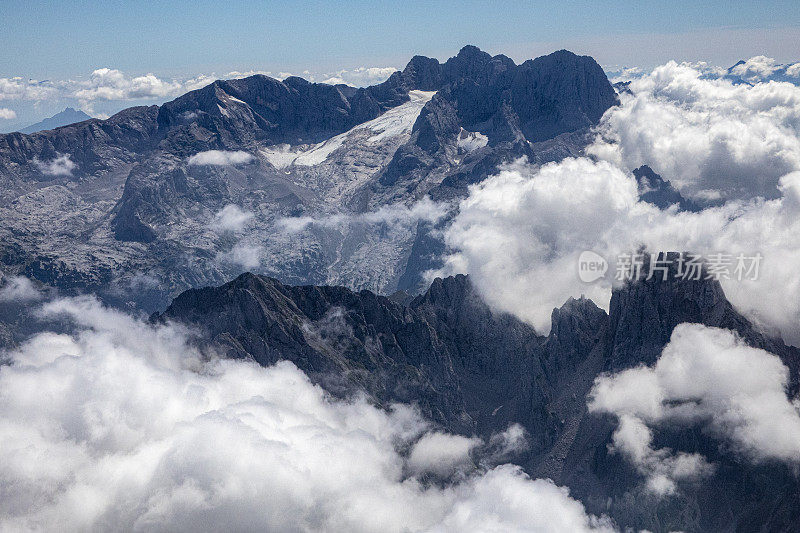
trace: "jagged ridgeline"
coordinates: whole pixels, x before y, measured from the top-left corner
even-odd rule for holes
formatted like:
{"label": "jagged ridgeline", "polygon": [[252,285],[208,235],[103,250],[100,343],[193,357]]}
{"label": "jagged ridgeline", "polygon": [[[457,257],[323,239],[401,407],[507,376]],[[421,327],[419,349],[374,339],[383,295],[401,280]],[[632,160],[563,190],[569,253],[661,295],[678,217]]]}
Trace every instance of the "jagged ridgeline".
{"label": "jagged ridgeline", "polygon": [[[397,219],[389,232],[383,223],[361,223],[359,216],[390,205],[408,208],[427,196],[442,204],[465,195],[467,185],[481,181],[501,164],[523,156],[540,163],[579,154],[589,140],[588,130],[618,98],[601,68],[592,58],[561,51],[516,65],[511,59],[468,46],[444,63],[418,55],[382,84],[364,88],[310,83],[294,76],[281,81],[261,75],[213,83],[160,106],[128,108],[106,120],[91,120],[29,135],[14,133],[0,136],[0,265],[6,273],[19,273],[67,291],[95,291],[108,301],[132,305],[150,312],[162,308],[175,295],[188,288],[224,282],[247,269],[291,283],[337,284],[389,294],[398,289],[423,291],[421,273],[435,265],[442,244],[430,231],[436,222],[414,211]],[[233,232],[214,225],[215,216],[230,204],[251,215],[246,225]],[[320,221],[289,235],[282,223],[287,219]],[[213,150],[239,154],[232,158],[191,158]]]}
{"label": "jagged ridgeline", "polygon": [[[667,499],[658,500],[645,490],[642,471],[613,449],[617,419],[587,408],[596,378],[656,362],[680,323],[700,324],[734,331],[744,344],[775,354],[788,369],[788,392],[794,396],[800,387],[798,350],[762,332],[734,309],[717,281],[668,278],[633,281],[613,291],[608,314],[586,298],[572,299],[553,311],[549,335],[542,335],[527,323],[489,308],[465,275],[424,283],[423,273],[439,266],[446,252],[441,233],[472,186],[523,156],[535,165],[582,155],[593,138],[592,127],[620,100],[595,60],[563,50],[521,63],[468,46],[445,62],[418,56],[380,85],[362,88],[260,76],[218,81],[159,106],[129,108],[105,120],[92,119],[46,131],[0,135],[0,270],[3,276],[22,275],[60,295],[94,293],[107,305],[150,314],[154,323],[169,321],[191,326],[195,341],[206,353],[268,365],[289,359],[334,396],[365,392],[375,404],[410,403],[442,429],[486,439],[516,423],[524,427],[530,447],[505,456],[535,478],[547,477],[566,487],[594,514],[607,514],[626,527],[659,531],[793,530],[800,521],[800,486],[793,470],[780,462],[746,462],[703,427],[657,427],[652,436],[654,449],[701,454],[715,469]],[[691,212],[699,207],[646,166],[634,171],[641,201]],[[0,306],[0,346],[16,343],[39,324],[26,319],[27,303]]]}
{"label": "jagged ridgeline", "polygon": [[594,379],[605,372],[616,372],[656,361],[678,323],[694,323],[733,330],[749,345],[777,354],[790,370],[790,392],[797,392],[800,351],[763,335],[727,301],[718,281],[672,278],[635,281],[613,292],[609,315],[588,299],[571,299],[553,312],[550,335],[538,335],[530,325],[487,307],[465,275],[436,280],[425,293],[406,303],[364,291],[355,292],[343,287],[288,286],[268,277],[245,274],[220,287],[189,290],[177,297],[164,313],[152,316],[154,322],[172,321],[191,325],[199,334],[197,341],[209,351],[229,357],[252,359],[265,366],[287,358],[337,396],[365,390],[379,403],[406,402],[419,406],[425,415],[450,431],[487,437],[517,422],[527,431],[530,448],[506,459],[522,465],[532,477],[549,477],[583,501],[590,512],[610,514],[619,523],[636,529],[701,531],[750,530],[757,524],[767,530],[788,530],[798,522],[800,486],[790,467],[780,464],[747,464],[702,429],[665,429],[657,435],[659,445],[689,453],[701,452],[718,465],[713,475],[681,488],[681,493],[662,501],[646,493],[641,474],[610,447],[616,425],[609,417],[586,411]]}

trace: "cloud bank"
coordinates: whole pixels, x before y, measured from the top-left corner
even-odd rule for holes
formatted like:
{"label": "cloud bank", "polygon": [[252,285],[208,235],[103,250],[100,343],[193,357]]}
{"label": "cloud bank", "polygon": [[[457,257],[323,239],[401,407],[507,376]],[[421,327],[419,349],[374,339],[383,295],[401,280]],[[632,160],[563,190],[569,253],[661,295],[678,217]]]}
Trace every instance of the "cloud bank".
{"label": "cloud bank", "polygon": [[591,393],[590,411],[614,414],[618,419],[618,427],[613,436],[613,446],[647,476],[647,487],[659,494],[669,494],[676,491],[676,481],[708,474],[713,468],[699,455],[652,448],[652,428],[661,425],[696,426],[704,428],[726,443],[736,452],[755,462],[776,459],[796,466],[800,461],[800,412],[787,396],[789,371],[776,355],[748,346],[732,332],[696,324],[681,324],[673,331],[671,339],[654,366],[636,368],[598,378]]}
{"label": "cloud bank", "polygon": [[174,94],[182,88],[181,84],[175,81],[169,81],[163,80],[150,73],[142,76],[128,77],[117,69],[101,68],[92,72],[86,88],[75,90],[74,95],[78,100],[89,101],[98,99],[111,100],[120,100],[154,98],[160,98]]}
{"label": "cloud bank", "polygon": [[734,198],[749,199],[758,196],[773,198],[778,195],[777,186],[780,177],[800,168],[800,87],[789,83],[772,82],[753,85],[737,84],[723,77],[710,76],[702,65],[671,62],[656,68],[648,75],[633,79],[629,86],[632,94],[620,94],[622,105],[608,110],[600,123],[598,138],[588,152],[630,170],[646,164],[671,182],[686,196],[703,200],[710,195],[724,199]]}
{"label": "cloud bank", "polygon": [[[0,367],[0,444],[5,459],[0,463],[0,530],[212,531],[261,530],[284,531],[531,531],[612,531],[607,521],[590,516],[565,490],[545,480],[531,480],[514,465],[475,470],[443,485],[426,485],[413,472],[427,469],[425,461],[438,454],[464,462],[469,449],[459,437],[427,433],[427,424],[409,407],[397,406],[387,413],[363,399],[333,400],[288,361],[266,369],[249,362],[209,358],[192,349],[187,332],[176,326],[150,326],[85,297],[52,301],[44,306],[42,315],[72,320],[77,329],[73,335],[40,333],[9,355],[14,364]],[[412,445],[414,461],[403,451]]]}
{"label": "cloud bank", "polygon": [[[468,273],[489,304],[519,316],[544,333],[549,332],[551,311],[569,298],[583,294],[607,309],[618,256],[645,247],[651,251],[686,251],[707,255],[720,252],[764,255],[758,280],[721,280],[726,296],[742,312],[757,323],[777,329],[792,343],[800,340],[800,280],[794,266],[800,263],[800,172],[789,173],[778,180],[780,198],[769,200],[734,201],[696,213],[678,211],[676,207],[662,210],[639,199],[634,176],[608,162],[578,158],[536,168],[519,161],[470,189],[469,197],[461,202],[458,214],[444,236],[453,253],[447,257],[444,269],[430,274]],[[581,282],[577,272],[579,254],[587,249],[598,253],[610,262],[606,278],[590,284]]]}
{"label": "cloud bank", "polygon": [[29,79],[25,79],[21,77],[14,77],[10,78],[0,78],[0,100],[27,100],[40,101],[56,97],[59,93],[59,89],[52,82]]}
{"label": "cloud bank", "polygon": [[756,56],[744,61],[739,62],[730,69],[728,75],[752,84],[770,81],[789,81],[793,83],[800,83],[800,62],[789,64],[780,64],[775,59],[764,56]]}
{"label": "cloud bank", "polygon": [[[14,109],[4,107],[6,113],[0,112],[0,118],[12,120],[18,116],[28,115],[31,123],[44,117],[38,110],[42,103],[49,103],[49,107],[72,105],[101,118],[107,118],[109,114],[136,103],[159,103],[203,87],[218,79],[231,79],[247,77],[254,75],[266,75],[281,80],[296,74],[288,72],[273,72],[266,70],[233,71],[222,74],[204,73],[192,77],[170,78],[148,73],[139,75],[127,73],[115,68],[105,67],[93,70],[88,76],[57,80],[38,80],[19,77],[0,78],[0,101],[13,102]],[[297,74],[309,81],[336,84],[340,83],[360,87],[381,83],[397,70],[393,67],[361,67],[342,69],[330,72],[311,72],[307,70]],[[94,112],[95,108],[102,108],[100,113]]]}

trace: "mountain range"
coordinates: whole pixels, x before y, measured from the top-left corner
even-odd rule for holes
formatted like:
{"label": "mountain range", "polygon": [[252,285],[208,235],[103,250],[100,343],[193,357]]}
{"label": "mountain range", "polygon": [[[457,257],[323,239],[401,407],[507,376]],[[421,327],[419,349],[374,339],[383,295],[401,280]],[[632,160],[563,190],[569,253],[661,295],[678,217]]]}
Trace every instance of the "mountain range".
{"label": "mountain range", "polygon": [[615,424],[606,416],[586,411],[596,377],[655,362],[678,324],[693,323],[735,331],[748,345],[777,354],[790,370],[790,394],[800,389],[800,350],[763,334],[731,306],[717,281],[651,278],[632,281],[613,292],[609,314],[585,298],[570,299],[553,311],[551,332],[545,337],[511,315],[490,310],[464,275],[435,280],[427,291],[405,303],[366,291],[355,292],[343,287],[287,286],[272,278],[245,273],[223,286],[190,290],[178,296],[163,313],[152,315],[153,322],[179,322],[199,332],[197,340],[206,350],[225,357],[250,359],[267,366],[287,358],[330,392],[343,396],[363,390],[385,407],[397,401],[417,405],[426,416],[448,431],[487,438],[514,423],[523,425],[530,447],[503,458],[521,464],[534,477],[546,477],[569,488],[594,514],[609,514],[618,524],[638,530],[665,531],[788,531],[799,519],[800,485],[790,467],[780,464],[744,465],[734,451],[719,446],[713,435],[698,429],[663,429],[657,437],[661,445],[687,453],[702,452],[718,465],[713,475],[681,486],[681,493],[662,501],[648,493],[637,470],[611,449]]}
{"label": "mountain range", "polygon": [[[281,81],[264,76],[216,82],[160,106],[128,108],[106,120],[95,119],[31,135],[16,133],[0,135],[0,263],[6,272],[19,273],[65,290],[98,292],[106,299],[154,312],[184,289],[223,282],[247,269],[293,283],[337,284],[384,293],[424,290],[422,275],[439,243],[428,237],[437,222],[430,217],[413,216],[413,206],[427,197],[451,209],[468,188],[502,164],[523,156],[537,164],[577,155],[590,140],[589,129],[618,98],[602,70],[592,58],[561,51],[517,65],[505,55],[493,56],[468,45],[444,63],[418,55],[381,85],[364,88],[310,83],[294,76]],[[215,217],[231,204],[248,215],[246,231],[225,231],[214,227]],[[386,205],[412,211],[387,231],[386,224],[363,221]],[[306,228],[289,236],[282,230],[287,221],[306,221]],[[217,154],[217,161],[209,161],[191,157],[204,153]],[[238,162],[218,160],[240,151]]]}
{"label": "mountain range", "polygon": [[[446,248],[441,232],[473,185],[522,157],[534,166],[581,155],[594,138],[592,128],[620,99],[593,58],[562,50],[521,63],[468,46],[445,62],[418,55],[382,84],[361,88],[263,76],[217,81],[160,106],[133,107],[104,120],[90,119],[46,131],[0,135],[0,270],[4,277],[23,276],[59,295],[93,293],[106,305],[149,316],[151,324],[176,323],[188,326],[198,347],[207,355],[252,361],[264,366],[288,359],[335,397],[363,394],[383,408],[399,401],[417,406],[438,428],[487,440],[515,423],[523,427],[529,447],[507,452],[501,460],[518,464],[533,478],[548,478],[565,487],[594,514],[611,516],[620,527],[658,531],[724,531],[789,530],[800,521],[800,486],[792,469],[780,463],[747,463],[701,428],[660,428],[655,436],[659,448],[704,455],[716,465],[712,475],[689,482],[667,500],[648,494],[640,472],[613,449],[614,419],[588,409],[595,380],[607,374],[654,364],[679,324],[691,323],[732,330],[746,345],[775,354],[788,369],[790,394],[800,390],[800,351],[759,329],[730,304],[717,280],[637,279],[613,289],[608,313],[587,298],[570,299],[552,312],[550,333],[543,335],[526,322],[488,306],[466,275],[429,280],[425,273],[440,266]],[[647,166],[634,171],[642,201],[687,212],[700,209]],[[34,326],[23,306],[5,302],[0,309],[0,345],[17,345]]]}

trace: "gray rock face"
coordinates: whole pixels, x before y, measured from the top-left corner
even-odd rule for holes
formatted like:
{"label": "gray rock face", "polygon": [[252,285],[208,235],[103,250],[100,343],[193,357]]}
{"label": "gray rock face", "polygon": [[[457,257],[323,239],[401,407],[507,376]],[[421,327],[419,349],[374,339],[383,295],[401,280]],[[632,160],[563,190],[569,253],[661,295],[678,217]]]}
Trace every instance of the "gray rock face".
{"label": "gray rock face", "polygon": [[586,299],[572,299],[553,311],[551,333],[541,337],[527,324],[487,307],[464,276],[436,280],[424,294],[403,305],[404,297],[388,299],[365,291],[356,293],[341,287],[285,286],[273,279],[246,274],[221,287],[191,290],[179,296],[165,312],[152,319],[185,322],[203,331],[200,343],[228,356],[253,358],[264,365],[288,358],[336,395],[362,388],[383,404],[400,401],[418,404],[426,415],[451,431],[488,436],[516,422],[524,426],[530,438],[531,449],[512,458],[534,476],[547,477],[570,487],[571,494],[581,499],[591,512],[610,514],[619,524],[636,529],[702,531],[751,530],[765,524],[764,530],[785,531],[797,523],[800,486],[788,466],[772,464],[748,465],[701,430],[662,428],[656,435],[655,446],[702,453],[718,466],[715,475],[681,489],[680,495],[659,502],[644,492],[641,476],[621,457],[608,451],[615,424],[608,418],[587,413],[587,397],[595,378],[603,372],[653,363],[678,323],[691,322],[732,329],[750,344],[778,354],[790,368],[795,392],[797,388],[799,351],[761,333],[733,309],[716,281],[638,280],[613,292],[610,316]]}
{"label": "gray rock face", "polygon": [[489,145],[506,160],[526,155],[532,162],[537,160],[536,151],[530,144],[554,139],[563,134],[583,130],[597,123],[604,112],[618,102],[616,93],[598,64],[590,57],[576,55],[564,50],[517,65],[508,57],[501,55],[493,57],[469,45],[438,68],[420,59],[412,60],[404,74],[415,80],[420,77],[425,87],[432,87],[437,79],[441,83],[438,92],[417,120],[411,140],[397,151],[392,161],[381,178],[381,184],[394,185],[400,178],[411,179],[440,165],[454,149],[461,128],[487,136]]}
{"label": "gray rock face", "polygon": [[[655,434],[654,447],[701,453],[718,467],[713,476],[682,488],[679,495],[660,501],[647,494],[636,471],[620,456],[609,451],[615,423],[607,418],[586,414],[585,409],[566,419],[565,427],[576,427],[574,439],[559,452],[565,457],[554,478],[571,487],[572,493],[597,512],[605,509],[622,524],[654,531],[748,531],[752,530],[777,531],[791,530],[800,518],[794,503],[800,496],[800,487],[790,468],[782,464],[753,465],[743,461],[731,450],[725,450],[713,436],[699,429],[662,428]],[[595,371],[617,371],[655,362],[677,324],[688,322],[733,330],[750,345],[777,354],[790,370],[790,396],[797,394],[800,351],[762,333],[734,309],[725,296],[718,281],[676,279],[674,267],[667,279],[641,279],[613,292],[607,326],[594,355],[600,363]],[[568,387],[574,393],[581,395],[580,382]]]}
{"label": "gray rock face", "polygon": [[[437,266],[431,253],[442,248],[429,229],[437,223],[404,215],[388,224],[365,215],[386,207],[408,209],[427,195],[451,210],[470,184],[484,179],[501,164],[523,155],[535,164],[577,154],[588,141],[586,130],[617,97],[595,61],[563,51],[518,66],[506,56],[492,56],[473,47],[467,47],[445,63],[419,56],[382,84],[361,89],[313,83],[295,77],[280,81],[263,76],[216,82],[161,106],[131,108],[103,121],[95,119],[39,133],[0,135],[0,268],[9,273],[21,273],[68,291],[95,290],[108,302],[153,311],[187,288],[222,283],[248,269],[292,283],[336,284],[388,294],[399,288],[419,291],[422,271]],[[225,165],[190,165],[189,157],[210,150],[247,153],[251,159]],[[246,224],[232,229],[213,225],[217,214],[231,203],[250,215]],[[286,232],[288,225],[306,224],[296,231]]]}

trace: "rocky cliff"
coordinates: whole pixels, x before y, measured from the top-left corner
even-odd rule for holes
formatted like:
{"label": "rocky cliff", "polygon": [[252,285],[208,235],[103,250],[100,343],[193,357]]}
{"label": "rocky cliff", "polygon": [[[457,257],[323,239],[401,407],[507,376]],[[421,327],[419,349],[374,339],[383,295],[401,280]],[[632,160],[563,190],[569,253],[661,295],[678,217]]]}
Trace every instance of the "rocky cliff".
{"label": "rocky cliff", "polygon": [[654,362],[669,339],[672,331],[679,323],[690,322],[734,330],[750,345],[774,352],[790,367],[793,390],[797,388],[799,351],[761,333],[730,305],[717,282],[710,280],[654,279],[634,281],[614,291],[609,315],[587,299],[571,299],[553,312],[551,332],[545,338],[515,317],[489,309],[464,275],[436,280],[427,291],[405,305],[366,291],[356,293],[342,287],[286,286],[270,278],[246,274],[221,287],[190,290],[179,296],[165,312],[152,319],[185,322],[201,331],[200,344],[228,357],[252,358],[264,365],[282,359],[289,359],[337,395],[364,389],[384,406],[397,401],[416,403],[425,414],[449,430],[487,437],[513,423],[523,424],[529,439],[530,449],[511,458],[537,477],[548,477],[566,486],[595,513],[608,513],[626,526],[661,531],[749,530],[753,524],[767,523],[771,529],[784,529],[798,519],[795,503],[800,487],[788,466],[773,464],[747,465],[700,429],[663,429],[656,436],[658,446],[707,455],[717,466],[716,474],[683,489],[680,495],[659,501],[644,490],[640,474],[619,455],[609,451],[615,424],[608,417],[587,412],[588,394],[600,374]]}

